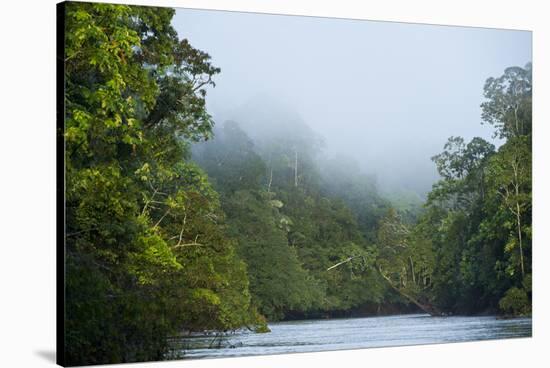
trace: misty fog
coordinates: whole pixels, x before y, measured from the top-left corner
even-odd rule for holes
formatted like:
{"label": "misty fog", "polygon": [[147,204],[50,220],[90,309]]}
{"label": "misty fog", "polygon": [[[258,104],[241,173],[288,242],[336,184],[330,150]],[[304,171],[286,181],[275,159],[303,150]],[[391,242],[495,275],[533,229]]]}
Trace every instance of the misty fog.
{"label": "misty fog", "polygon": [[423,197],[438,176],[430,157],[440,153],[449,136],[462,136],[468,140],[478,135],[498,146],[499,142],[492,137],[492,128],[481,124],[481,103],[483,99],[483,86],[487,78],[500,76],[507,66],[523,66],[531,60],[531,32],[519,31],[306,17],[178,9],[173,24],[181,38],[187,38],[193,46],[210,54],[214,65],[221,68],[221,73],[215,76],[216,87],[208,89],[207,108],[218,125],[228,120],[236,120],[252,138],[267,134],[282,123],[304,129],[301,123],[307,124],[322,140],[323,156],[351,157],[364,173],[374,176],[381,191],[413,191]]}

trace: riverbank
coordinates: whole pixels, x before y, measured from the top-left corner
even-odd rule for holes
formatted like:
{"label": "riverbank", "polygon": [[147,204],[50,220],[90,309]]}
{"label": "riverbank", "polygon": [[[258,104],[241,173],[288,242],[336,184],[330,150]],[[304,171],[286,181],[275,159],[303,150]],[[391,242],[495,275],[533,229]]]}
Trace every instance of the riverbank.
{"label": "riverbank", "polygon": [[279,321],[272,321],[275,322],[305,320],[311,320],[326,319],[326,320],[342,318],[363,318],[383,316],[403,315],[410,314],[422,314],[423,312],[416,306],[412,304],[396,303],[386,303],[384,304],[368,304],[360,307],[347,310],[318,311],[308,312],[302,312],[290,311],[285,314],[285,318]]}

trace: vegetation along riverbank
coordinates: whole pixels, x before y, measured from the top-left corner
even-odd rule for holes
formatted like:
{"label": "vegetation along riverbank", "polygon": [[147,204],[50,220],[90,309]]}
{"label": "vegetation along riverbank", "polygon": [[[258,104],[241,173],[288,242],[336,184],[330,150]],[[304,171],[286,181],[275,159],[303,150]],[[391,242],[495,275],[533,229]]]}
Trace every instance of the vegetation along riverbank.
{"label": "vegetation along riverbank", "polygon": [[426,197],[381,191],[373,177],[362,172],[354,161],[325,156],[323,139],[294,112],[277,107],[276,100],[260,114],[215,123],[206,106],[207,95],[223,72],[205,50],[200,50],[171,26],[174,9],[103,4],[67,3],[66,8],[64,71],[65,130],[61,133],[65,143],[66,213],[65,355],[69,365],[131,362],[162,359],[168,356],[168,337],[185,331],[229,331],[246,327],[265,333],[268,321],[411,312],[421,310],[434,316],[491,313],[520,316],[531,314],[531,141],[531,64],[507,68],[502,75],[486,76],[481,121],[493,128],[501,143],[498,147],[477,136],[470,140],[455,135],[441,142],[442,151],[432,159],[440,177]]}

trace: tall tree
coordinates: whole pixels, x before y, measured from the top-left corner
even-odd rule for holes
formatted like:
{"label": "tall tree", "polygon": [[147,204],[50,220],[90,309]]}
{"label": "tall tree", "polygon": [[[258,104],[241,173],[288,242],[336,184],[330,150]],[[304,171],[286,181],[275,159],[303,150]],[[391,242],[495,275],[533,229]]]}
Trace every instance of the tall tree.
{"label": "tall tree", "polygon": [[531,228],[531,161],[531,150],[527,137],[518,137],[510,140],[500,149],[491,162],[489,168],[489,181],[492,194],[499,197],[500,207],[512,215],[511,223],[507,227],[511,229],[514,235],[510,237],[504,248],[508,254],[517,250],[519,258],[516,262],[523,278],[526,273],[525,249],[530,240]]}
{"label": "tall tree", "polygon": [[223,217],[217,195],[211,188],[202,170],[188,161],[188,142],[209,139],[213,123],[205,108],[206,87],[213,85],[212,78],[220,70],[211,64],[209,55],[194,48],[185,40],[180,42],[170,22],[175,10],[163,8],[81,3],[68,3],[66,7],[65,52],[65,98],[66,226],[66,286],[65,345],[67,365],[131,362],[163,358],[167,350],[167,336],[185,329],[232,329],[252,322],[254,313],[251,308],[245,267],[235,254],[233,242],[226,237]]}
{"label": "tall tree", "polygon": [[518,67],[510,67],[505,70],[503,75],[497,78],[488,78],[484,87],[484,94],[486,101],[481,104],[483,122],[495,126],[495,136],[508,139],[516,137],[529,135],[532,129],[532,119],[531,115],[532,101],[532,64],[528,63],[524,68]]}

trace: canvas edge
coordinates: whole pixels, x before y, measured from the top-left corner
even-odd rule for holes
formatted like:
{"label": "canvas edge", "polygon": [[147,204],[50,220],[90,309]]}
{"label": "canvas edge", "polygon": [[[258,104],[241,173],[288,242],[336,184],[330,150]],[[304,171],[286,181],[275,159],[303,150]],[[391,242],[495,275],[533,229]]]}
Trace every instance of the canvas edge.
{"label": "canvas edge", "polygon": [[64,73],[65,45],[65,14],[66,2],[61,2],[56,4],[56,365],[65,366],[65,279],[65,145],[63,133],[64,129],[65,108],[64,95],[65,82]]}

